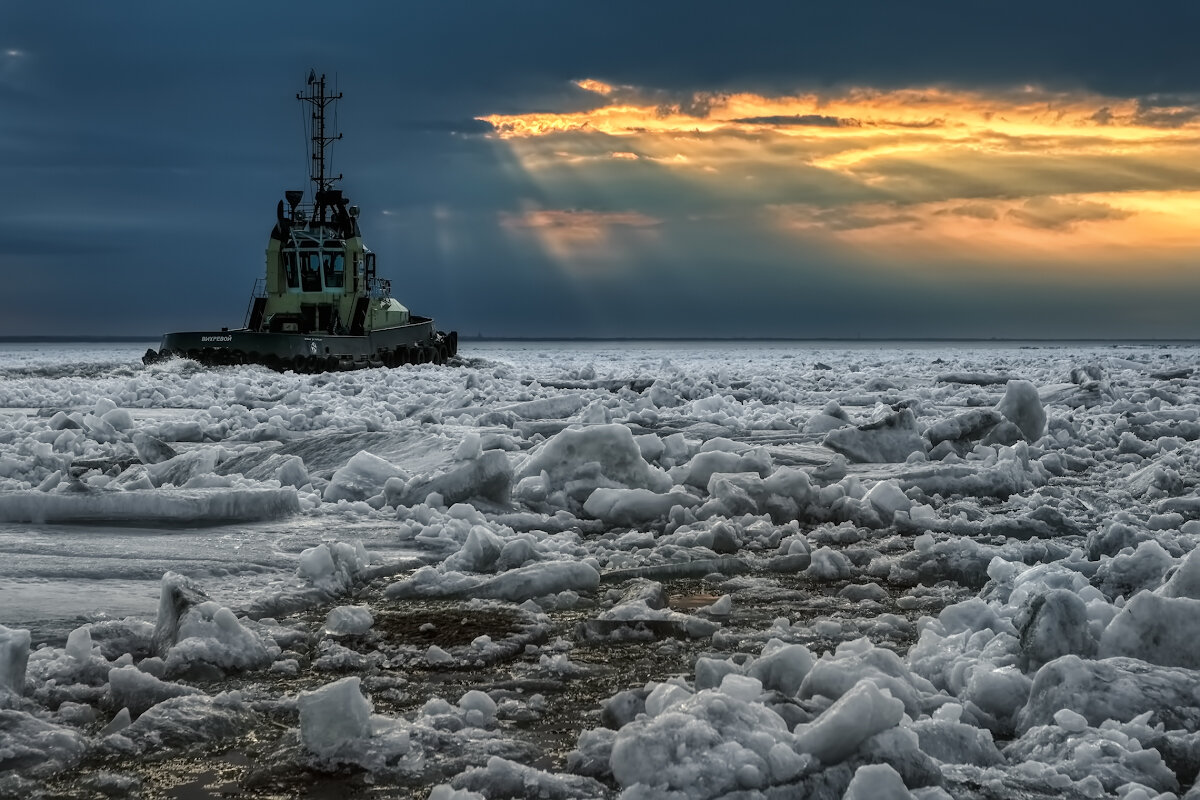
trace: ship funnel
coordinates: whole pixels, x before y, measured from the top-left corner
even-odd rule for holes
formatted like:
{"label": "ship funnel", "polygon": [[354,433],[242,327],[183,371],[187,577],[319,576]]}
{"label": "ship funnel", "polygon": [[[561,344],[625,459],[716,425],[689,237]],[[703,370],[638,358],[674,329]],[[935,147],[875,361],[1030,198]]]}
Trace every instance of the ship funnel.
{"label": "ship funnel", "polygon": [[302,190],[287,190],[285,193],[285,197],[293,213],[300,202],[304,194]]}

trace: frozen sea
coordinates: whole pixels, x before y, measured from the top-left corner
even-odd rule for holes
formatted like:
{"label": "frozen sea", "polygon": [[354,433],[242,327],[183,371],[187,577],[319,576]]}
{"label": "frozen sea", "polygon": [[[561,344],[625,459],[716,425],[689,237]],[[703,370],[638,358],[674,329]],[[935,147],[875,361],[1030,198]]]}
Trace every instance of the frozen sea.
{"label": "frozen sea", "polygon": [[563,798],[1200,797],[1200,578],[1197,443],[1200,439],[1200,347],[1190,343],[1093,344],[1030,342],[463,342],[456,363],[300,376],[253,366],[206,369],[183,359],[143,367],[146,343],[0,344],[0,796]]}

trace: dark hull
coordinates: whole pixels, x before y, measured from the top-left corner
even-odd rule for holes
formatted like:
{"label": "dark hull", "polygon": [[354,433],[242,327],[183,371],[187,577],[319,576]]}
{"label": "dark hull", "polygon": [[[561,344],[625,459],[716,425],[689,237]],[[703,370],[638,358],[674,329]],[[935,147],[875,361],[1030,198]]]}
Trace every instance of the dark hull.
{"label": "dark hull", "polygon": [[416,317],[411,324],[373,331],[360,335],[336,335],[317,332],[301,333],[263,332],[244,329],[234,330],[166,333],[162,338],[159,351],[148,351],[143,360],[147,364],[173,357],[187,357],[205,364],[218,365],[257,363],[276,369],[309,372],[421,363],[442,363],[457,352],[457,334],[452,332],[448,334],[436,331],[432,319]]}

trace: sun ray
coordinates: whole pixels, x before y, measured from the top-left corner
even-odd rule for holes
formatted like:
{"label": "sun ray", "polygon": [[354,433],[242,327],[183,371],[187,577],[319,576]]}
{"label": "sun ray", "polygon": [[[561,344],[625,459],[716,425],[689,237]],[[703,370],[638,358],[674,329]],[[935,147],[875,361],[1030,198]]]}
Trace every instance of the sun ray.
{"label": "sun ray", "polygon": [[[660,91],[583,78],[575,84],[596,98],[589,110],[481,116],[550,199],[550,204],[502,222],[511,234],[538,236],[545,250],[562,263],[628,253],[671,218],[740,219],[771,236],[856,253],[868,269],[897,267],[940,274],[954,264],[971,264],[973,269],[1011,271],[1032,280],[1048,263],[1062,275],[1092,274],[1108,281],[1130,277],[1121,265],[1136,260],[1142,278],[1178,274],[1178,265],[1200,253],[1200,99],[1151,104],[1139,98],[1051,90],[1030,86],[984,91],[935,86],[885,90],[868,87],[771,97],[747,92],[703,92],[669,97]],[[654,227],[628,223],[633,219],[656,220]],[[586,199],[604,196],[603,212]]]}

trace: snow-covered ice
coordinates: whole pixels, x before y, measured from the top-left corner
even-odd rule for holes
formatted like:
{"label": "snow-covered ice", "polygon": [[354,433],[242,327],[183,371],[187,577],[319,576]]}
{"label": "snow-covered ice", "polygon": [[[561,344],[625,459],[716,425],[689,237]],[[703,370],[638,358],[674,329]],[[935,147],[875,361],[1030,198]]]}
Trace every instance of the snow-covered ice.
{"label": "snow-covered ice", "polygon": [[324,782],[327,790],[437,797],[762,798],[1200,797],[1200,493],[1200,349],[1187,345],[1061,346],[749,343],[464,343],[459,363],[300,376],[252,367],[201,368],[183,359],[142,367],[141,346],[11,345],[0,360],[0,796],[222,796],[287,796]]}

